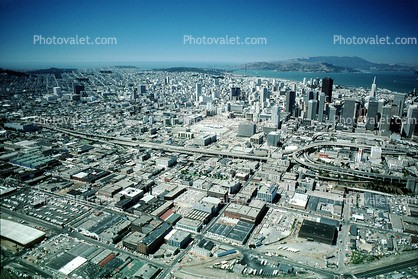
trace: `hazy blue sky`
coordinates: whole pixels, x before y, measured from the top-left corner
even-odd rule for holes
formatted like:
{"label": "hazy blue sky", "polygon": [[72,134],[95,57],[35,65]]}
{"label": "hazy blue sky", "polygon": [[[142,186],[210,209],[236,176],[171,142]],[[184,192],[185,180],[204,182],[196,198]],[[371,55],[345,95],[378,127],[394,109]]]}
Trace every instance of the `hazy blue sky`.
{"label": "hazy blue sky", "polygon": [[[335,55],[340,56],[358,56],[373,62],[394,63],[418,63],[418,45],[341,45],[333,43],[333,35],[364,37],[388,36],[393,40],[397,37],[418,37],[418,4],[416,0],[412,1],[395,0],[355,1],[344,0],[334,1],[219,1],[215,0],[173,1],[140,1],[40,0],[0,0],[0,67],[27,62],[83,62],[156,61],[226,63],[237,63],[280,60],[298,57]],[[117,45],[46,45],[34,44],[34,35],[45,37],[82,37],[89,36],[93,40],[97,37],[116,37]],[[242,41],[247,37],[265,37],[268,43],[264,45],[215,45],[192,45],[183,43],[184,35],[190,35],[194,37],[240,37]]]}

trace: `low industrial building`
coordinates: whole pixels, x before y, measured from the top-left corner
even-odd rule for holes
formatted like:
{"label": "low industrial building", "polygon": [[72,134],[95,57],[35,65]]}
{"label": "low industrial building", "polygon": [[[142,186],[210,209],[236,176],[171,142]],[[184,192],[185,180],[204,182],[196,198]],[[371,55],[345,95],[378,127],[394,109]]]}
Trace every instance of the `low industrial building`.
{"label": "low industrial building", "polygon": [[139,242],[138,247],[138,252],[142,253],[146,255],[153,253],[158,250],[158,248],[162,245],[164,241],[164,237],[171,229],[171,225],[167,223],[162,223],[162,224],[151,232]]}
{"label": "low industrial building", "polygon": [[265,209],[265,202],[259,201],[257,201],[262,203],[255,203],[248,205],[249,206],[240,204],[230,203],[224,212],[224,215],[231,218],[236,218],[253,224],[259,222],[261,219]]}
{"label": "low industrial building", "polygon": [[139,251],[138,245],[143,239],[143,238],[147,235],[137,231],[131,234],[123,240],[123,246],[127,248],[132,251]]}
{"label": "low industrial building", "polygon": [[299,232],[299,237],[304,238],[308,239],[306,240],[316,241],[327,244],[332,245],[334,242],[336,235],[336,230],[335,226],[308,220],[305,219],[303,222]]}
{"label": "low industrial building", "polygon": [[165,167],[170,167],[176,163],[177,161],[177,157],[160,157],[155,160],[155,161],[158,166]]}
{"label": "low industrial building", "polygon": [[197,255],[203,256],[205,257],[209,257],[212,255],[212,251],[211,251],[215,245],[212,241],[202,239],[198,244],[191,249],[191,252]]}
{"label": "low industrial building", "polygon": [[31,247],[35,244],[41,242],[45,237],[45,233],[41,231],[25,225],[11,221],[3,219],[1,219],[0,228],[0,233],[1,237],[7,239],[16,243],[24,247]]}
{"label": "low industrial building", "polygon": [[215,133],[214,135],[208,134],[206,134],[196,138],[193,140],[194,144],[202,146],[206,146],[214,142],[216,142],[217,138]]}
{"label": "low industrial building", "polygon": [[221,245],[218,250],[215,251],[214,254],[215,257],[222,257],[227,255],[232,254],[236,252],[236,249],[223,245]]}
{"label": "low industrial building", "polygon": [[102,178],[110,174],[110,172],[108,171],[103,170],[94,168],[88,168],[81,171],[76,172],[71,175],[71,179],[79,180],[80,181],[89,183],[93,183]]}
{"label": "low industrial building", "polygon": [[167,243],[172,246],[180,248],[184,248],[186,244],[190,241],[191,237],[191,233],[185,231],[173,229],[165,238]]}
{"label": "low industrial building", "polygon": [[176,227],[183,230],[194,232],[199,232],[203,225],[201,221],[191,219],[187,218],[182,218],[178,223],[177,221]]}
{"label": "low industrial building", "polygon": [[152,279],[158,277],[156,276],[160,273],[160,269],[157,267],[150,264],[146,264],[140,268],[134,275],[134,278],[148,279]]}

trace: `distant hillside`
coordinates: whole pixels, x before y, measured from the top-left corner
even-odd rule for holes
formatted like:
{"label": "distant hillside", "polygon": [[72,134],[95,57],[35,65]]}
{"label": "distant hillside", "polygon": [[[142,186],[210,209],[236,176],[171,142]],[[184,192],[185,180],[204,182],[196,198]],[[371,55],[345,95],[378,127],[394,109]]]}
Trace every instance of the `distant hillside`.
{"label": "distant hillside", "polygon": [[54,74],[56,78],[61,78],[61,74],[67,72],[71,72],[77,69],[65,69],[51,68],[49,69],[42,69],[38,70],[28,71],[25,73],[32,74]]}
{"label": "distant hillside", "polygon": [[121,65],[123,66],[115,66],[115,68],[122,69],[139,69],[135,66],[127,66]]}
{"label": "distant hillside", "polygon": [[288,61],[268,62],[259,62],[251,63],[234,67],[243,70],[246,66],[248,70],[267,70],[283,72],[305,72],[328,73],[334,73],[355,72],[359,71],[346,67],[338,66],[328,63],[320,62],[303,62],[287,60]]}
{"label": "distant hillside", "polygon": [[212,69],[199,68],[187,67],[171,67],[173,68],[157,69],[153,69],[153,71],[157,71],[176,72],[194,72],[208,74],[214,74],[216,75],[223,74],[227,71],[224,70]]}
{"label": "distant hillside", "polygon": [[418,66],[415,64],[392,64],[376,63],[370,62],[361,58],[356,56],[354,57],[350,57],[346,56],[342,57],[336,56],[321,56],[317,57],[297,58],[296,57],[293,61],[308,63],[318,63],[318,62],[331,64],[336,66],[348,68],[358,70],[383,71],[414,71],[418,69]]}
{"label": "distant hillside", "polygon": [[2,74],[4,73],[10,76],[29,76],[25,73],[19,72],[11,70],[4,69],[0,68],[0,73]]}
{"label": "distant hillside", "polygon": [[[363,59],[359,57],[350,57],[346,56],[342,57],[336,56],[319,56],[317,57],[299,57],[289,60],[269,62],[258,62],[246,64],[248,70],[266,70],[279,71],[308,72],[331,73],[357,72],[362,71],[412,71],[414,72],[418,70],[418,64],[394,64],[374,63]],[[244,69],[246,65],[240,65],[238,66],[230,66],[234,68]]]}

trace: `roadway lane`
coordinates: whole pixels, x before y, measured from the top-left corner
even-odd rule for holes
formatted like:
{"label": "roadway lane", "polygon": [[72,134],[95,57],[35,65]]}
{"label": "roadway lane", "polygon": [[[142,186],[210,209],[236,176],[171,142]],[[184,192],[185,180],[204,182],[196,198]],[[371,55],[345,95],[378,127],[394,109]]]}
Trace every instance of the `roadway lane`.
{"label": "roadway lane", "polygon": [[353,274],[358,278],[365,278],[378,276],[378,275],[395,271],[404,269],[414,265],[418,265],[418,259],[410,259],[412,260],[405,261],[401,263],[392,264],[384,267],[374,269],[369,271],[357,273]]}

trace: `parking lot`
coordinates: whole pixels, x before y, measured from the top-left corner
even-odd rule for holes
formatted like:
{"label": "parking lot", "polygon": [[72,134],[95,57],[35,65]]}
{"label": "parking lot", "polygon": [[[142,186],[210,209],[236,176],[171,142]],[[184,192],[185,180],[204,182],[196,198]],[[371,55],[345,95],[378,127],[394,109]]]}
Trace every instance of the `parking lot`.
{"label": "parking lot", "polygon": [[291,233],[292,226],[294,221],[298,218],[298,214],[293,213],[289,212],[279,209],[271,209],[266,215],[264,224],[263,224],[259,234],[265,236],[264,244],[268,244],[272,242],[275,242],[287,236]]}
{"label": "parking lot", "polygon": [[90,207],[71,200],[66,198],[59,198],[40,192],[31,190],[29,191],[24,191],[13,193],[2,199],[2,206],[14,211],[19,211],[23,213],[46,221],[56,225],[63,226],[72,220],[89,211]]}

